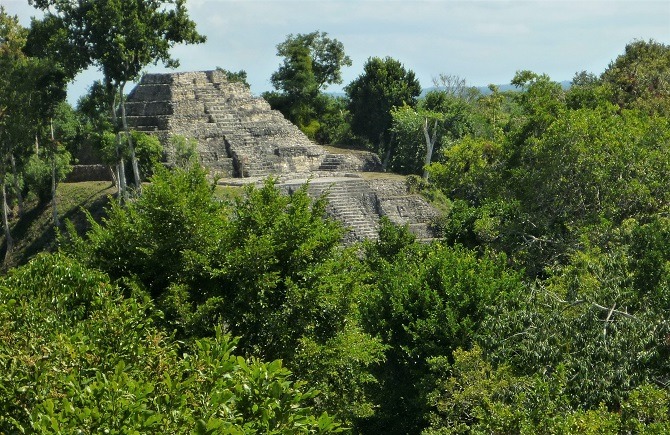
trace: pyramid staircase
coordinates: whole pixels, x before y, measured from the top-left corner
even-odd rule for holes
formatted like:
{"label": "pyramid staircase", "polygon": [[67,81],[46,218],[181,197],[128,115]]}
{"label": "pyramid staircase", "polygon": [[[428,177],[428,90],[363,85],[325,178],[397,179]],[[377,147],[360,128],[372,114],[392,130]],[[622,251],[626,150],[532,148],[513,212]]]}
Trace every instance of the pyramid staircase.
{"label": "pyramid staircase", "polygon": [[[342,178],[324,178],[310,180],[307,190],[309,195],[315,199],[325,195],[328,201],[326,210],[328,215],[344,223],[349,233],[345,236],[345,242],[361,241],[367,239],[378,239],[379,216],[376,209],[376,195],[364,180],[357,178]],[[289,194],[294,192],[302,186],[307,180],[300,180],[287,181],[279,186]]]}

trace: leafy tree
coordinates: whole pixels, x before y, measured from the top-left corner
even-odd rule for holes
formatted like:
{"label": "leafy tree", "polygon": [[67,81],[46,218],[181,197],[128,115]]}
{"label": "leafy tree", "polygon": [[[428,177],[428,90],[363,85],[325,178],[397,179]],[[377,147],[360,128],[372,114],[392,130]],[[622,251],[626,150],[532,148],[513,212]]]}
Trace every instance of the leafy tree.
{"label": "leafy tree", "polygon": [[[2,68],[2,78],[0,78],[0,100],[3,106],[0,111],[0,176],[2,180],[3,202],[3,220],[7,245],[6,259],[12,250],[12,241],[8,226],[7,211],[7,181],[8,163],[11,162],[15,192],[19,195],[16,157],[27,156],[35,140],[44,134],[45,130],[50,131],[50,146],[46,150],[52,157],[57,153],[57,145],[54,139],[52,125],[57,106],[65,98],[65,85],[63,69],[46,59],[40,59],[26,56],[23,51],[28,33],[19,25],[17,17],[8,17],[2,8],[0,12],[1,30],[3,34],[1,38],[0,61]],[[52,177],[52,191],[54,222],[57,226],[55,192],[55,156],[51,159]]]}
{"label": "leafy tree", "polygon": [[[443,223],[455,240],[472,246],[478,244],[502,250],[531,277],[543,274],[547,266],[564,263],[568,254],[579,247],[588,232],[597,233],[600,225],[619,225],[626,219],[652,215],[664,209],[664,171],[666,134],[665,119],[647,115],[638,111],[621,110],[607,102],[603,88],[587,76],[575,78],[582,90],[565,92],[547,77],[528,72],[519,72],[513,81],[523,89],[516,96],[518,111],[512,114],[504,135],[492,140],[468,138],[454,143],[429,169],[434,182],[453,202],[454,206]],[[598,102],[594,108],[590,95]]]}
{"label": "leafy tree", "polygon": [[357,78],[344,88],[350,101],[348,107],[351,114],[351,128],[354,133],[365,138],[374,145],[374,150],[384,156],[384,167],[387,167],[393,154],[392,127],[392,119],[391,110],[395,107],[401,107],[405,105],[415,107],[422,88],[413,71],[405,69],[403,65],[398,61],[389,57],[384,58],[372,57],[366,62],[363,73]]}
{"label": "leafy tree", "polygon": [[575,74],[571,82],[571,86],[566,93],[566,104],[570,109],[588,108],[595,109],[611,99],[610,95],[611,91],[606,87],[602,85],[602,80],[593,74],[582,71]]}
{"label": "leafy tree", "polygon": [[90,126],[90,133],[96,133],[100,134],[105,131],[113,131],[109,114],[109,108],[114,105],[115,96],[114,91],[109,85],[97,80],[88,88],[88,93],[81,96],[77,102],[76,109],[79,114],[83,117]]}
{"label": "leafy tree", "polygon": [[118,192],[125,192],[126,176],[126,167],[119,165],[120,157],[127,162],[128,154],[121,146],[121,141],[116,132],[110,112],[110,107],[116,107],[116,92],[110,84],[99,81],[95,81],[89,88],[87,93],[78,100],[76,110],[82,124],[82,136],[78,158],[82,164],[88,164],[102,162],[108,166]]}
{"label": "leafy tree", "polygon": [[87,93],[81,96],[77,102],[76,113],[80,120],[82,131],[81,130],[80,149],[77,157],[84,164],[101,161],[113,168],[116,164],[116,145],[113,140],[113,153],[104,153],[105,140],[102,138],[107,134],[114,134],[114,129],[109,111],[114,104],[115,96],[114,90],[100,81],[95,81],[88,89]]}
{"label": "leafy tree", "polygon": [[[264,93],[264,97],[269,101],[272,107],[280,111],[292,122],[304,130],[310,131],[309,125],[318,121],[322,111],[318,100],[328,85],[342,83],[341,72],[342,67],[351,65],[351,59],[345,54],[343,45],[339,40],[328,38],[327,33],[315,31],[307,34],[288,35],[285,41],[277,46],[277,55],[284,58],[283,63],[276,72],[272,74],[271,81],[277,92]],[[314,137],[314,133],[309,136]]]}
{"label": "leafy tree", "polygon": [[77,45],[76,41],[72,36],[64,21],[57,15],[48,12],[40,19],[32,18],[31,23],[24,50],[27,55],[42,59],[47,59],[53,64],[57,64],[63,73],[66,82],[73,80],[78,73],[88,66],[88,51]]}
{"label": "leafy tree", "polygon": [[452,362],[444,357],[430,359],[432,374],[435,378],[435,389],[429,393],[428,398],[433,407],[430,426],[422,433],[429,435],[444,433],[451,434],[464,434],[473,431],[490,431],[496,433],[526,433],[527,429],[533,427],[535,431],[541,431],[551,422],[556,406],[552,401],[560,398],[542,396],[542,390],[556,391],[561,389],[561,379],[544,380],[539,377],[516,376],[508,366],[493,367],[491,363],[485,359],[481,348],[477,346],[467,352],[462,349],[455,350]]}
{"label": "leafy tree", "polygon": [[556,261],[556,257],[578,243],[579,228],[600,223],[603,219],[618,225],[630,217],[639,217],[660,211],[665,201],[664,172],[667,159],[664,143],[668,143],[666,120],[651,118],[628,112],[618,115],[611,108],[605,107],[597,110],[578,110],[567,113],[555,122],[539,140],[535,141],[519,156],[523,164],[516,169],[510,185],[516,198],[521,201],[528,220],[525,230],[529,249],[536,250],[540,263]]}
{"label": "leafy tree", "polygon": [[474,134],[474,120],[473,107],[467,100],[465,96],[456,97],[444,91],[430,91],[419,103],[417,108],[406,106],[393,108],[391,112],[393,120],[392,130],[397,144],[395,152],[391,160],[391,169],[397,172],[405,174],[411,173],[416,174],[423,173],[424,178],[428,178],[427,166],[431,163],[433,157],[440,154],[441,149],[450,147],[456,141],[469,134]]}
{"label": "leafy tree", "polygon": [[504,258],[479,258],[472,252],[460,247],[453,248],[441,245],[423,245],[412,240],[407,233],[408,229],[394,228],[387,222],[381,229],[379,242],[369,245],[366,253],[372,272],[373,289],[362,307],[364,323],[369,332],[379,337],[388,346],[385,363],[379,367],[380,388],[379,393],[380,411],[367,422],[369,431],[377,433],[417,433],[426,425],[427,407],[424,388],[429,376],[428,359],[440,356],[450,358],[452,351],[459,347],[471,347],[483,322],[498,304],[503,304],[522,290],[520,276],[504,267]]}
{"label": "leafy tree", "polygon": [[163,157],[163,148],[158,138],[154,135],[137,131],[132,131],[131,135],[135,144],[137,157],[139,162],[140,172],[143,176],[143,180],[149,180],[153,173],[155,166],[159,164]]}
{"label": "leafy tree", "polygon": [[623,412],[609,410],[601,405],[591,408],[572,407],[567,404],[566,373],[561,369],[549,374],[538,374],[530,376],[516,375],[507,364],[495,367],[487,360],[481,348],[476,347],[469,351],[457,350],[454,354],[454,360],[451,364],[443,358],[436,358],[430,361],[436,381],[436,388],[428,395],[433,407],[430,427],[423,431],[423,435],[476,433],[480,432],[493,433],[541,434],[564,433],[624,433],[628,431],[640,433],[661,433],[669,429],[667,390],[646,384],[632,391],[622,404]]}
{"label": "leafy tree", "polygon": [[234,333],[242,335],[241,348],[252,354],[282,358],[290,368],[324,392],[324,402],[321,406],[330,412],[337,410],[347,422],[370,415],[374,409],[367,392],[367,386],[376,382],[368,371],[381,360],[383,345],[361,329],[357,307],[366,290],[361,284],[365,272],[352,249],[341,251],[340,243],[343,233],[339,224],[329,219],[324,219],[326,202],[323,197],[315,201],[309,197],[306,184],[290,195],[283,195],[275,186],[275,180],[268,180],[262,188],[248,187],[245,196],[236,201],[227,231],[212,256],[209,267],[214,278],[211,290],[193,296],[199,307],[193,318],[200,326],[206,323],[202,320],[219,317],[226,322]]}
{"label": "leafy tree", "polygon": [[662,291],[662,283],[650,293],[638,291],[630,277],[638,273],[636,269],[645,263],[635,263],[626,244],[616,243],[617,238],[636,232],[632,223],[613,231],[608,248],[604,249],[591,245],[572,255],[569,264],[556,271],[550,280],[540,283],[516,303],[500,307],[500,312],[487,321],[480,339],[493,361],[509,364],[519,373],[530,375],[534,373],[553,373],[563,369],[566,380],[564,387],[566,404],[575,409],[596,409],[602,404],[609,410],[618,410],[631,391],[646,384],[666,385],[668,376],[668,350],[665,341],[669,327],[665,314],[665,304],[650,301]]}
{"label": "leafy tree", "polygon": [[625,52],[614,60],[603,73],[601,77],[602,81],[611,88],[613,102],[623,108],[638,108],[650,113],[656,113],[667,116],[670,112],[670,50],[670,46],[653,40],[646,41],[636,40],[625,46]]}
{"label": "leafy tree", "polygon": [[[670,290],[670,247],[668,243],[670,232],[670,222],[667,217],[659,215],[644,219],[649,221],[645,223],[635,222],[630,230],[630,256],[633,284],[638,300],[635,305],[639,307],[649,306],[661,311],[666,311],[670,308],[668,291]],[[633,224],[628,220],[626,224]]]}
{"label": "leafy tree", "polygon": [[456,142],[450,147],[442,149],[438,161],[430,165],[429,170],[433,182],[446,192],[450,198],[466,200],[475,205],[481,205],[485,199],[498,193],[500,178],[499,170],[504,162],[503,157],[503,146],[490,139],[467,137]]}
{"label": "leafy tree", "polygon": [[540,75],[527,70],[517,72],[511,83],[522,91],[516,94],[517,102],[521,109],[520,118],[517,122],[516,130],[512,132],[514,136],[513,140],[516,144],[521,145],[531,138],[540,136],[550,124],[562,114],[565,109],[564,91],[559,83],[554,82],[545,74]]}
{"label": "leafy tree", "polygon": [[318,128],[314,134],[314,138],[318,143],[325,144],[329,144],[352,147],[356,148],[360,147],[360,140],[352,133],[349,121],[349,113],[347,109],[347,102],[346,98],[333,96],[322,94],[317,99],[315,103],[318,108],[319,115],[318,124]]}
{"label": "leafy tree", "polygon": [[335,433],[343,430],[335,419],[324,413],[316,414],[311,405],[317,393],[302,382],[293,380],[280,361],[264,362],[255,358],[244,358],[235,354],[236,340],[218,328],[212,338],[201,339],[189,344],[175,341],[154,326],[158,315],[150,300],[136,290],[128,297],[102,273],[85,267],[64,255],[39,255],[27,265],[15,270],[0,282],[0,330],[4,339],[0,345],[0,362],[3,368],[0,379],[0,430],[4,433],[75,433],[82,430],[99,432],[232,433]]}
{"label": "leafy tree", "polygon": [[62,243],[66,250],[93,267],[106,271],[112,278],[144,287],[165,315],[165,326],[186,340],[213,335],[217,325],[225,324],[233,334],[240,335],[240,352],[269,359],[281,358],[290,369],[323,393],[318,409],[338,412],[346,422],[370,415],[374,409],[366,389],[376,381],[369,369],[383,358],[383,346],[361,328],[357,307],[366,290],[362,284],[366,272],[353,249],[340,250],[342,230],[338,223],[324,218],[325,199],[314,201],[307,195],[307,185],[290,195],[281,194],[271,179],[261,188],[249,187],[243,197],[229,206],[216,199],[203,171],[196,165],[186,170],[175,168],[173,172],[160,166],[141,196],[124,207],[113,204],[102,224],[92,223],[92,229],[82,238],[71,233],[71,241]]}
{"label": "leafy tree", "polygon": [[199,162],[199,157],[197,151],[197,140],[179,135],[170,137],[170,142],[171,146],[174,150],[174,161],[176,166],[183,169],[187,169]]}
{"label": "leafy tree", "polygon": [[171,173],[168,169],[158,166],[150,184],[139,198],[125,207],[116,204],[110,205],[107,218],[100,223],[91,221],[92,227],[83,240],[71,233],[73,239],[63,248],[91,266],[107,272],[113,280],[132,275],[156,298],[160,298],[172,282],[179,283],[188,277],[190,257],[194,255],[205,255],[210,253],[217,238],[216,232],[222,231],[225,205],[213,199],[212,192],[213,187],[206,181],[204,170],[194,166],[186,170],[177,170]]}
{"label": "leafy tree", "polygon": [[[53,197],[52,186],[53,178],[58,182],[63,181],[70,172],[72,168],[70,164],[71,160],[71,155],[65,148],[59,147],[54,156],[46,159],[34,154],[27,161],[24,168],[24,177],[27,189],[36,196],[41,203],[46,203]],[[55,175],[52,170],[52,159],[54,160],[55,166]]]}
{"label": "leafy tree", "polygon": [[26,73],[20,69],[26,60],[21,50],[25,44],[26,31],[18,22],[18,18],[10,16],[6,13],[4,7],[0,6],[0,152],[0,174],[2,178],[2,216],[6,247],[5,262],[13,251],[13,241],[9,227],[8,206],[6,179],[6,158],[18,144],[19,139],[22,135],[21,128],[25,128],[27,124],[24,106],[20,105],[21,98],[21,91],[25,89],[20,78]]}
{"label": "leafy tree", "polygon": [[68,37],[67,30],[63,27],[63,23],[53,16],[47,14],[42,21],[32,18],[31,27],[24,50],[27,54],[40,61],[43,66],[38,80],[40,92],[34,100],[41,117],[40,122],[42,129],[41,139],[48,144],[45,150],[49,157],[51,169],[51,188],[53,219],[55,226],[59,226],[57,206],[56,188],[61,179],[59,180],[61,161],[71,153],[63,154],[60,149],[68,148],[68,141],[71,148],[66,151],[71,151],[73,139],[76,135],[76,121],[73,116],[71,108],[65,103],[66,89],[66,84],[73,79],[79,71],[85,67],[85,50],[78,50],[72,39]]}
{"label": "leafy tree", "polygon": [[[71,156],[59,140],[71,141],[76,129],[71,116],[68,121],[69,106],[65,106],[66,86],[66,78],[60,65],[54,63],[48,58],[36,60],[37,66],[34,71],[36,75],[35,80],[39,90],[33,97],[32,102],[37,124],[40,135],[48,145],[43,147],[49,161],[51,170],[51,191],[53,223],[55,227],[59,226],[56,191],[58,182],[63,179],[65,174],[59,173],[59,168],[68,171]],[[56,136],[56,127],[60,127],[58,132],[64,136]],[[58,117],[58,122],[54,121]],[[67,163],[63,163],[67,158]]]}
{"label": "leafy tree", "polygon": [[[327,37],[327,32],[315,32],[307,34],[288,35],[286,40],[277,46],[277,55],[285,57],[284,63],[273,75],[271,80],[275,88],[290,93],[300,87],[300,80],[308,80],[303,83],[313,83],[318,90],[324,90],[328,85],[341,83],[341,66],[351,66],[351,59],[344,52],[344,48],[341,42]],[[295,55],[299,56],[306,51],[308,54],[310,67],[308,71],[301,70],[300,64],[293,64]]]}
{"label": "leafy tree", "polygon": [[65,148],[70,154],[74,155],[77,153],[79,144],[82,134],[82,129],[80,119],[75,111],[67,101],[60,101],[55,108],[52,119],[54,132],[54,137],[58,138],[59,144]]}
{"label": "leafy tree", "polygon": [[406,105],[401,107],[392,109],[391,113],[393,121],[392,131],[398,144],[394,155],[391,161],[390,168],[395,172],[403,174],[419,174],[424,166],[429,164],[435,149],[435,145],[439,143],[442,132],[442,114],[421,109],[416,110]]}
{"label": "leafy tree", "polygon": [[[35,153],[28,158],[24,168],[26,187],[44,204],[51,198],[52,204],[52,215],[55,226],[60,226],[57,215],[56,192],[57,185],[64,180],[71,171],[72,151],[76,149],[78,140],[80,136],[80,124],[71,106],[65,101],[61,101],[54,109],[48,126],[43,126],[48,132],[42,131],[42,138],[45,134],[48,138],[45,142],[49,145],[41,148],[37,139],[35,145]],[[59,137],[59,141],[54,140]]]}

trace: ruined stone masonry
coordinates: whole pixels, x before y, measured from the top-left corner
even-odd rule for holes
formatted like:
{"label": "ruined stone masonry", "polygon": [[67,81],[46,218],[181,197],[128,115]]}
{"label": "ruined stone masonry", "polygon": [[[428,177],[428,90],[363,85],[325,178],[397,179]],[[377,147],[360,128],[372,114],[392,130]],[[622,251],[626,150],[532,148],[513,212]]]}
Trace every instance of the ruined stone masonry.
{"label": "ruined stone masonry", "polygon": [[327,193],[329,201],[328,213],[351,228],[347,241],[375,238],[380,216],[387,216],[395,223],[406,225],[422,239],[432,238],[429,224],[437,213],[418,195],[409,195],[402,179],[393,181],[387,176],[376,179],[372,174],[362,177],[363,172],[380,171],[379,157],[369,152],[343,152],[329,151],[313,143],[278,111],[272,110],[266,100],[254,96],[243,83],[229,83],[221,71],[146,74],[129,96],[126,107],[129,125],[134,129],[157,135],[164,147],[168,161],[173,160],[175,150],[171,148],[170,138],[177,135],[196,140],[201,163],[221,178],[220,183],[238,185],[259,181],[268,176],[278,177],[282,189],[290,193],[309,180],[309,194],[316,196]]}
{"label": "ruined stone masonry", "polygon": [[277,111],[273,111],[264,99],[253,97],[245,85],[238,83],[228,83],[223,73],[216,71],[145,75],[139,84],[129,95],[127,109],[129,125],[138,130],[157,134],[168,153],[168,160],[172,157],[169,142],[171,136],[180,135],[197,140],[199,155],[203,164],[223,177],[258,177],[277,173],[308,172],[318,169],[325,155],[324,149],[315,145]]}

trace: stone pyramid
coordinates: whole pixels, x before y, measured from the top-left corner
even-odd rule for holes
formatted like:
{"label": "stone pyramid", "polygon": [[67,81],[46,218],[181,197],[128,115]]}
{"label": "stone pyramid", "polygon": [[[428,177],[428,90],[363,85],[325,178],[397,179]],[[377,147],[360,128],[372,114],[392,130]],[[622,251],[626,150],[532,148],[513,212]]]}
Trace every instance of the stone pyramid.
{"label": "stone pyramid", "polygon": [[208,71],[159,74],[146,74],[127,99],[127,113],[129,125],[134,129],[155,134],[160,138],[170,162],[175,152],[170,146],[170,137],[180,135],[197,141],[201,163],[223,177],[261,177],[273,174],[294,173],[309,173],[319,169],[327,155],[323,148],[314,144],[294,125],[285,119],[281,113],[272,109],[264,99],[253,96],[245,84],[228,82],[223,71]]}

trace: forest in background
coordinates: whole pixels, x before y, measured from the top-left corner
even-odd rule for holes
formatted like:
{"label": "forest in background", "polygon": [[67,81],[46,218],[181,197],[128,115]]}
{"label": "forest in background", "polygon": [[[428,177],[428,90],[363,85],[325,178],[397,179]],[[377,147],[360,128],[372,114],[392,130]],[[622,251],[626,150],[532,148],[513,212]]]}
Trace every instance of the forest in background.
{"label": "forest in background", "polygon": [[[670,46],[654,41],[633,41],[599,74],[578,72],[567,89],[543,74],[521,70],[510,80],[517,90],[482,93],[454,75],[438,75],[433,91],[423,95],[413,72],[396,59],[371,57],[341,98],[325,94],[326,85],[341,82],[340,69],[350,63],[341,43],[322,32],[290,36],[276,48],[283,62],[271,79],[276,90],[263,96],[315,141],[376,151],[389,171],[406,174],[409,188],[428,197],[442,214],[434,223],[438,241],[419,244],[407,229],[382,221],[378,240],[343,247],[341,225],[325,216],[326,198],[310,199],[305,186],[290,196],[280,194],[273,179],[222,201],[187,138],[176,138],[177,160],[169,168],[160,164],[163,149],[154,138],[128,131],[123,113],[124,87],[152,63],[177,64],[168,53],[173,44],[202,42],[181,1],[64,2],[33,0],[33,5],[51,11],[26,29],[0,9],[0,165],[7,260],[12,257],[12,220],[20,217],[24,201],[50,202],[59,236],[57,246],[0,276],[0,431],[4,433],[355,433],[359,434],[552,433],[666,433],[670,431]],[[90,216],[86,232],[58,219],[55,193],[75,155],[93,155],[113,169],[117,194],[102,218]],[[105,76],[74,109],[65,103],[65,84],[86,65],[97,65]],[[245,81],[242,71],[228,74],[231,80]]]}

